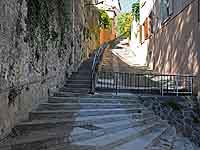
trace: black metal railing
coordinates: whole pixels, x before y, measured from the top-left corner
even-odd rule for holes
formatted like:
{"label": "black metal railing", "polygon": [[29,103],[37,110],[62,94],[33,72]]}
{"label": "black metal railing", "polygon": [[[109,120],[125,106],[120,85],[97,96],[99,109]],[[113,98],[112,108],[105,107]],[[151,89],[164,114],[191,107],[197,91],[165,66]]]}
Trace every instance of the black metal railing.
{"label": "black metal railing", "polygon": [[117,94],[121,92],[126,92],[148,94],[172,95],[177,95],[175,96],[184,95],[193,95],[193,82],[194,76],[188,75],[169,75],[163,74],[165,75],[159,74],[152,74],[150,73],[144,74],[126,73],[112,72],[99,72],[97,75],[97,81],[94,87],[98,90],[113,92]]}
{"label": "black metal railing", "polygon": [[91,81],[90,85],[91,83],[90,87],[91,85],[90,90],[90,94],[94,94],[96,85],[96,75],[98,71],[98,67],[101,61],[103,56],[104,50],[108,47],[109,43],[104,43],[103,45],[99,47],[95,53],[95,54],[92,65],[91,74]]}
{"label": "black metal railing", "polygon": [[110,41],[106,42],[100,46],[100,47],[96,49],[94,58],[93,59],[92,67],[91,72],[91,76],[90,91],[89,93],[92,94],[96,93],[95,92],[96,85],[97,79],[96,77],[99,70],[97,69],[99,69],[99,65],[102,61],[103,55],[106,48],[111,47],[117,44],[119,41],[123,36],[123,35],[120,36]]}

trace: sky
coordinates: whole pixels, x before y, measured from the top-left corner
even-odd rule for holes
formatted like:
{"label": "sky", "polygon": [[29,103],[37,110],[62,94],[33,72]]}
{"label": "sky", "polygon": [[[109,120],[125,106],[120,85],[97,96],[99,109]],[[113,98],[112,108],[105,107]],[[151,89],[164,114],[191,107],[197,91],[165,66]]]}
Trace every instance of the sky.
{"label": "sky", "polygon": [[132,4],[138,0],[120,0],[121,5],[122,9],[122,12],[130,12],[132,9]]}

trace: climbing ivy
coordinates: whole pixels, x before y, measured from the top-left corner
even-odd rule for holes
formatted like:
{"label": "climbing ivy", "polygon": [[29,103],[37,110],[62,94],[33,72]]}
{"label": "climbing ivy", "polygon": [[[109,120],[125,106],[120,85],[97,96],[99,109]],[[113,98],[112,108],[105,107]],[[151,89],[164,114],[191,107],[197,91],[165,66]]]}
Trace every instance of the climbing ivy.
{"label": "climbing ivy", "polygon": [[[32,50],[31,52],[30,63],[31,64],[33,69],[38,73],[45,74],[44,72],[48,72],[43,61],[46,56],[46,53],[48,50],[49,43],[55,43],[55,46],[58,50],[58,55],[57,55],[60,59],[61,62],[62,60],[61,58],[66,56],[67,52],[67,47],[65,43],[66,37],[66,32],[71,33],[69,28],[71,20],[70,19],[70,14],[66,13],[71,13],[71,9],[69,9],[69,2],[66,0],[51,0],[53,1],[45,0],[26,0],[27,2],[27,6],[28,10],[27,14],[27,18],[25,21],[27,25],[27,35],[24,39],[24,41],[27,41]],[[56,20],[57,28],[55,28],[55,22],[51,22]],[[70,40],[70,38],[66,40]]]}
{"label": "climbing ivy", "polygon": [[31,47],[34,47],[37,42],[38,34],[37,32],[39,29],[40,33],[41,47],[42,49],[46,49],[47,47],[47,41],[49,40],[50,36],[49,25],[49,21],[50,15],[49,8],[47,0],[27,0],[28,11],[27,14],[27,26],[28,30],[29,42]]}
{"label": "climbing ivy", "polygon": [[109,17],[106,11],[104,10],[99,10],[99,17],[100,27],[108,29],[111,28],[112,24],[112,21]]}

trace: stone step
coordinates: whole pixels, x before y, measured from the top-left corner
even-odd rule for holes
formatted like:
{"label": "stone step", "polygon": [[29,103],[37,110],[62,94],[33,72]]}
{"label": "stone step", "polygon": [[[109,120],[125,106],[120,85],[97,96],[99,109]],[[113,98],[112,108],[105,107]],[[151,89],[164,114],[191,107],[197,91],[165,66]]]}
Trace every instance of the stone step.
{"label": "stone step", "polygon": [[129,99],[117,98],[113,99],[108,97],[109,98],[104,98],[92,97],[88,96],[82,97],[72,97],[68,96],[70,97],[49,97],[48,100],[49,103],[67,103],[65,102],[72,103],[98,103],[111,104],[115,103],[114,104],[118,103],[116,104],[129,104],[138,103],[138,100],[136,99]]}
{"label": "stone step", "polygon": [[73,79],[68,79],[66,82],[66,84],[72,83],[75,84],[88,84],[92,81],[89,79],[85,80]]}
{"label": "stone step", "polygon": [[154,115],[154,113],[152,112],[147,111],[140,113],[135,113],[129,112],[131,113],[125,112],[124,112],[113,114],[107,114],[102,116],[102,113],[97,114],[92,114],[88,115],[83,113],[78,113],[76,114],[70,113],[67,111],[35,111],[30,113],[30,120],[40,120],[57,119],[61,119],[74,118],[78,119],[82,117],[87,117],[87,119],[98,119],[100,117],[107,117],[111,119],[116,120],[118,116],[119,118],[117,119],[121,119],[132,118],[136,118],[149,117]]}
{"label": "stone step", "polygon": [[81,96],[84,97],[97,98],[112,99],[129,99],[130,100],[135,99],[139,100],[139,96],[138,96],[134,94],[135,95],[124,93],[126,94],[123,94],[119,95],[121,94],[118,95],[114,94],[114,95],[111,93],[112,94],[108,93],[99,94],[101,93],[95,93],[95,95],[93,95]]}
{"label": "stone step", "polygon": [[89,92],[90,89],[88,88],[84,88],[86,87],[82,88],[70,87],[63,87],[59,89],[61,90],[59,91],[64,92],[73,92],[78,93],[87,92],[85,93]]}
{"label": "stone step", "polygon": [[60,144],[62,145],[57,145],[50,148],[47,150],[95,150],[95,147],[91,146],[78,145],[68,144]]}
{"label": "stone step", "polygon": [[82,73],[78,74],[80,73],[76,74],[72,74],[71,79],[81,79],[86,80],[84,79],[89,80],[91,79],[91,75],[90,74]]}
{"label": "stone step", "polygon": [[13,139],[9,139],[6,141],[0,144],[0,148],[3,149],[3,147],[6,148],[14,147],[20,149],[36,150],[44,148],[52,147],[56,145],[64,144],[65,143],[72,144],[75,142],[91,139],[109,134],[115,133],[126,129],[140,126],[140,127],[145,125],[146,124],[151,124],[157,120],[155,117],[155,119],[151,118],[153,119],[144,120],[140,120],[128,123],[124,123],[126,124],[120,123],[120,125],[116,125],[109,128],[101,129],[93,131],[88,131],[80,133],[81,132],[76,132],[72,135],[70,134],[72,129],[77,127],[74,126],[70,128],[67,129],[69,129],[68,131],[64,130],[56,130],[56,133],[53,129],[53,131],[49,130],[41,131],[34,132],[33,130],[28,130],[32,132],[27,135],[21,136]]}
{"label": "stone step", "polygon": [[[145,146],[155,138],[161,134],[162,132],[166,130],[166,129],[165,125],[163,128],[162,126],[160,127],[150,129],[150,131],[147,130],[143,132],[143,134],[136,136],[132,136],[132,135],[127,137],[123,139],[119,139],[119,140],[104,146],[105,147],[101,149],[103,150],[111,150],[109,149],[118,150],[132,150],[132,148],[139,150],[145,150]],[[168,150],[166,149],[159,149],[162,150]]]}
{"label": "stone step", "polygon": [[169,126],[163,133],[158,136],[150,143],[144,148],[147,150],[154,150],[159,148],[160,149],[172,149],[173,147],[173,142],[175,139],[176,133],[176,129],[173,127]]}
{"label": "stone step", "polygon": [[[143,127],[131,128],[126,129],[122,131],[104,136],[107,140],[108,138],[111,143],[110,143],[106,145],[98,147],[97,144],[91,143],[94,145],[88,144],[87,145],[83,142],[75,142],[75,144],[67,144],[63,145],[58,145],[54,148],[50,148],[49,150],[66,150],[66,148],[70,150],[72,150],[71,147],[75,147],[73,146],[75,145],[78,147],[80,147],[80,150],[114,150],[113,147],[117,147],[115,146],[118,145],[128,142],[127,141],[133,140],[135,144],[127,148],[124,147],[130,144],[129,143],[124,145],[119,148],[115,148],[115,150],[130,150],[136,149],[136,145],[140,146],[140,147],[144,145],[144,142],[147,142],[145,143],[150,142],[146,139],[151,139],[157,136],[164,131],[165,131],[165,127],[163,127],[156,131],[153,131],[157,129],[152,128],[154,127],[149,126]],[[120,139],[116,141],[115,141],[119,136],[120,138]],[[148,133],[144,135],[144,132],[147,132]],[[105,140],[103,138],[103,143]],[[158,149],[161,150],[165,150],[163,149]],[[106,141],[107,143],[108,141],[108,140]],[[143,143],[142,140],[144,141]],[[141,129],[143,128],[143,130]],[[146,131],[145,130],[146,127]],[[103,144],[105,144],[104,142]],[[138,148],[137,150],[139,150]],[[143,150],[145,150],[144,148]],[[82,148],[84,149],[81,149]]]}
{"label": "stone step", "polygon": [[137,108],[139,109],[119,109],[107,110],[103,109],[93,110],[73,110],[57,111],[32,111],[30,114],[30,118],[32,119],[41,117],[42,118],[53,117],[53,118],[59,114],[63,116],[66,115],[66,119],[68,117],[77,117],[94,116],[102,116],[120,114],[126,114],[143,113],[148,113],[149,111],[143,109]]}
{"label": "stone step", "polygon": [[91,134],[85,134],[84,136],[80,135],[73,136],[70,141],[73,143],[78,141],[79,145],[81,142],[84,146],[87,142],[90,142],[87,140],[92,140],[96,138],[97,138],[97,140],[102,137],[104,138],[108,136],[110,134],[114,134],[127,129],[132,128],[142,127],[147,125],[148,124],[152,124],[156,121],[158,121],[158,118],[153,118],[151,119],[147,119],[141,120],[137,122],[138,121],[126,121],[113,124],[114,123],[107,124],[103,124],[101,125],[102,129],[101,128],[98,130],[91,132]]}
{"label": "stone step", "polygon": [[57,91],[59,92],[54,92],[54,96],[57,97],[79,97],[84,95],[88,95],[88,92],[83,91],[85,92],[81,91],[83,92],[69,92]]}
{"label": "stone step", "polygon": [[[22,132],[33,130],[39,130],[43,129],[59,127],[63,127],[67,129],[68,128],[72,127],[76,127],[86,125],[88,125],[104,121],[109,121],[111,122],[113,118],[105,118],[105,120],[101,119],[90,119],[76,120],[76,117],[75,117],[71,119],[54,119],[48,120],[36,120],[29,122],[22,122],[17,125],[16,126],[15,128],[19,131],[24,131]],[[153,118],[155,117],[154,115]]]}
{"label": "stone step", "polygon": [[137,108],[142,107],[142,105],[138,103],[128,104],[111,104],[95,103],[43,103],[42,105],[41,103],[37,109],[38,110],[69,110],[76,109],[74,110],[85,109],[107,109],[124,108]]}
{"label": "stone step", "polygon": [[90,63],[84,63],[84,64],[80,66],[79,71],[82,70],[86,70],[91,71],[92,65],[91,61]]}
{"label": "stone step", "polygon": [[91,74],[91,70],[89,69],[87,70],[80,70],[77,72],[73,72],[72,75],[85,75],[90,76]]}
{"label": "stone step", "polygon": [[88,75],[77,75],[79,74],[71,76],[72,77],[69,79],[75,80],[73,79],[80,80],[90,80],[92,78]]}
{"label": "stone step", "polygon": [[[113,133],[111,132],[107,134],[103,134],[97,138],[91,139],[84,141],[76,142],[73,144],[80,145],[88,145],[96,147],[96,149],[100,150],[101,149],[109,150],[113,149],[117,146],[119,146],[130,141],[133,141],[138,138],[151,133],[152,132],[156,129],[161,128],[165,128],[165,126],[159,122],[155,123],[151,122],[149,122],[148,126],[147,124],[142,126],[130,126],[129,128],[121,130],[119,127],[119,132],[115,132]],[[132,147],[131,147],[132,149],[134,148]]]}
{"label": "stone step", "polygon": [[88,88],[89,89],[91,85],[90,84],[90,83],[83,84],[77,83],[67,83],[69,84],[65,84],[64,87],[69,88]]}

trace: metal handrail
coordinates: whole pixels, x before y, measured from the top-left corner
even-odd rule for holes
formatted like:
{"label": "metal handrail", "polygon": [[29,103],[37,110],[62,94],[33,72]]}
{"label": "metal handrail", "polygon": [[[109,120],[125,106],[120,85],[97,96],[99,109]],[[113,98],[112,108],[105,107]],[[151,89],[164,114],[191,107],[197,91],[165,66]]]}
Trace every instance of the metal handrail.
{"label": "metal handrail", "polygon": [[95,82],[96,77],[97,69],[101,59],[103,55],[105,49],[108,47],[109,43],[104,43],[104,44],[100,46],[97,50],[93,60],[91,72],[91,85],[90,92],[88,93],[93,94],[94,94],[95,90],[95,84],[96,80]]}
{"label": "metal handrail", "polygon": [[88,93],[93,94],[94,94],[95,90],[96,79],[96,75],[98,70],[98,67],[101,61],[102,57],[104,53],[104,50],[110,45],[125,35],[122,35],[114,39],[107,42],[106,42],[99,47],[95,53],[95,54],[92,65],[91,74],[91,83],[90,92]]}
{"label": "metal handrail", "polygon": [[174,95],[173,94],[177,96],[182,95],[193,95],[194,93],[193,89],[194,87],[194,81],[193,81],[196,76],[190,75],[179,75],[181,74],[175,75],[167,75],[151,73],[136,73],[116,72],[98,72],[98,78],[96,88],[100,90],[115,92],[116,96],[119,91],[140,93],[153,94],[170,95]]}

